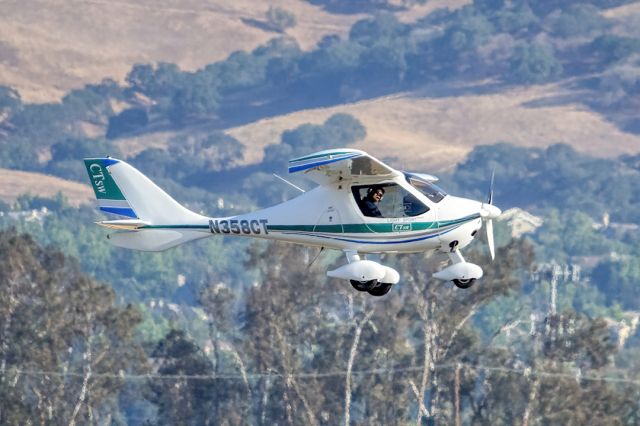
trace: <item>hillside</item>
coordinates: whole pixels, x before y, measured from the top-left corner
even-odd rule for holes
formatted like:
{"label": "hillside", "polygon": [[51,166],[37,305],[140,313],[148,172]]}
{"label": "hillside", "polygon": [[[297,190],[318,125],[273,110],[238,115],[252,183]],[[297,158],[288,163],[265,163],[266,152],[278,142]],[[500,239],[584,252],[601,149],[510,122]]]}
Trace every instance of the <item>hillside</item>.
{"label": "hillside", "polygon": [[[369,135],[357,147],[371,152],[380,157],[396,157],[398,166],[438,171],[453,166],[477,145],[488,144],[504,141],[525,147],[541,147],[560,142],[573,146],[576,150],[596,156],[612,157],[627,153],[636,153],[640,148],[640,136],[623,132],[597,114],[575,104],[555,106],[527,106],[559,95],[558,85],[543,85],[486,94],[466,94],[458,96],[424,97],[419,93],[405,94],[327,109],[303,111],[233,129],[229,133],[251,147],[254,156],[256,148],[276,142],[281,131],[306,122],[320,122],[335,112],[348,112],[363,122]],[[258,161],[256,157],[248,157],[249,161]]]}
{"label": "hillside", "polygon": [[346,32],[358,16],[331,15],[305,2],[290,0],[273,1],[268,3],[245,0],[231,2],[219,1],[104,1],[96,0],[84,2],[56,0],[52,1],[34,0],[27,5],[17,1],[1,2],[0,10],[0,83],[16,87],[26,101],[41,102],[56,100],[69,90],[107,77],[122,81],[133,64],[164,61],[176,63],[183,69],[192,70],[224,58],[236,50],[250,50],[278,34],[251,24],[263,19],[269,5],[279,6],[295,14],[299,24],[288,32],[305,48],[309,48],[325,35]]}
{"label": "hillside", "polygon": [[[247,146],[244,162],[251,165],[261,160],[265,146],[279,142],[282,132],[307,122],[320,123],[335,112],[347,112],[359,119],[367,128],[367,138],[357,146],[402,167],[440,171],[463,159],[474,146],[504,141],[521,146],[546,146],[560,142],[567,143],[582,152],[598,156],[611,156],[638,152],[640,137],[620,130],[603,116],[584,106],[589,101],[582,91],[568,89],[576,79],[571,76],[554,84],[493,85],[494,80],[477,82],[478,77],[465,76],[424,87],[420,84],[421,89],[327,108],[312,108],[256,121],[239,127],[227,128],[208,120],[214,113],[180,130],[162,123],[134,132],[125,133],[115,142],[127,158],[149,147],[166,147],[170,140],[223,129]],[[178,2],[174,0],[69,3],[55,0],[55,6],[36,0],[37,7],[26,7],[16,1],[1,4],[0,28],[0,82],[17,87],[26,100],[55,100],[71,88],[106,77],[121,81],[135,62],[175,61],[182,69],[192,70],[225,57],[235,49],[250,49],[279,34],[264,29],[265,12],[270,5],[252,0],[194,2]],[[286,33],[296,39],[302,48],[310,49],[324,36],[330,34],[345,35],[353,23],[365,15],[334,15],[306,1],[280,0],[270,4],[294,13],[299,23]],[[469,2],[465,0],[432,0],[396,14],[403,23],[413,21],[440,7],[456,8]],[[619,33],[632,32],[638,13],[637,3],[601,12],[615,21]],[[88,137],[101,137],[104,133],[104,128],[83,123]],[[240,95],[249,104],[241,105],[239,110],[262,99],[251,99],[251,89]],[[410,46],[413,35],[404,41]],[[417,37],[424,36],[424,32],[416,31]]]}
{"label": "hillside", "polygon": [[93,200],[94,196],[90,186],[75,182],[43,174],[4,169],[0,168],[0,200],[11,202],[15,200],[17,196],[27,193],[33,196],[38,196],[52,198],[56,196],[61,191],[71,205],[76,206]]}
{"label": "hillside", "polygon": [[[324,36],[332,34],[345,35],[353,23],[365,16],[360,14],[348,15],[331,14],[305,1],[293,0],[275,0],[268,2],[252,0],[239,0],[231,2],[220,0],[194,1],[163,0],[121,1],[91,1],[33,0],[27,4],[16,1],[0,1],[0,83],[17,88],[25,100],[32,102],[45,102],[59,100],[68,90],[109,78],[122,82],[134,63],[154,63],[162,61],[176,63],[184,70],[194,70],[212,62],[223,59],[235,50],[250,50],[279,34],[260,27],[270,6],[279,7],[295,15],[298,24],[286,32],[305,50],[310,49]],[[411,21],[441,7],[456,7],[466,4],[469,0],[431,0],[426,4],[398,13],[402,21]]]}
{"label": "hillside", "polygon": [[[640,148],[640,136],[623,132],[599,115],[576,103],[557,105],[549,101],[562,95],[561,83],[536,86],[514,88],[494,93],[474,93],[474,88],[433,86],[416,93],[406,93],[328,108],[304,110],[230,129],[227,132],[246,145],[245,164],[257,163],[262,159],[264,146],[279,142],[282,132],[307,122],[319,124],[335,113],[346,112],[358,118],[367,128],[367,138],[356,146],[381,158],[395,158],[396,166],[419,170],[440,172],[461,160],[477,145],[506,141],[522,147],[542,147],[561,142],[573,146],[576,150],[596,156],[614,157],[626,153],[636,153]],[[150,146],[162,148],[175,133],[165,132],[123,139],[118,142],[122,150],[133,155]],[[194,129],[177,134],[187,137]],[[211,130],[203,127],[196,131],[206,133]]]}

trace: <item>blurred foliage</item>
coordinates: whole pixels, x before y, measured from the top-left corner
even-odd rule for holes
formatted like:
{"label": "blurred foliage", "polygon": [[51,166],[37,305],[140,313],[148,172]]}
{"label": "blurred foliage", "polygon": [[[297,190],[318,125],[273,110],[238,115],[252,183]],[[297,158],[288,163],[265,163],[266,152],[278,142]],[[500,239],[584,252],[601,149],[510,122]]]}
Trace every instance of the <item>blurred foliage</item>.
{"label": "blurred foliage", "polygon": [[554,54],[552,49],[548,46],[537,44],[520,46],[516,49],[510,63],[510,80],[519,83],[542,83],[556,78],[561,75],[563,68],[561,64]]}
{"label": "blurred foliage", "polygon": [[[0,231],[0,315],[1,321],[0,424],[25,424],[34,422],[81,423],[111,419],[120,409],[118,394],[125,384],[121,374],[143,373],[147,368],[147,359],[139,343],[135,341],[133,330],[140,321],[140,313],[131,306],[116,306],[114,291],[81,273],[77,263],[57,250],[40,248],[29,236],[17,234],[15,230]],[[90,405],[82,403],[86,397],[89,380],[91,380]],[[32,372],[48,372],[47,376],[30,374],[22,375],[21,370]]]}
{"label": "blurred foliage", "polygon": [[[505,207],[516,206],[537,212],[555,208],[571,214],[581,212],[589,216],[592,220],[602,220],[603,214],[608,213],[613,221],[640,223],[640,217],[633,206],[640,202],[640,193],[635,182],[640,178],[640,170],[629,166],[623,159],[601,159],[579,153],[569,146],[562,144],[551,145],[546,149],[517,147],[506,143],[476,147],[464,162],[457,166],[456,173],[451,176],[451,181],[454,188],[463,194],[470,195],[477,199],[484,199],[491,170],[495,169],[496,182],[495,187],[495,199]],[[486,176],[486,179],[478,179],[477,176]]]}

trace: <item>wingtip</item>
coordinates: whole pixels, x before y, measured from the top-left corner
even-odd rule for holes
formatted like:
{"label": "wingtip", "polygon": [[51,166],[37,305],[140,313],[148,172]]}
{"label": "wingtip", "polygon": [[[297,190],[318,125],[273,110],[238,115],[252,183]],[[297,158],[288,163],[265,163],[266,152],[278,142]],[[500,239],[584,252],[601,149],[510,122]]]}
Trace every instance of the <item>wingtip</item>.
{"label": "wingtip", "polygon": [[85,163],[98,162],[101,166],[106,167],[120,162],[122,161],[108,156],[106,157],[88,158],[84,158]]}

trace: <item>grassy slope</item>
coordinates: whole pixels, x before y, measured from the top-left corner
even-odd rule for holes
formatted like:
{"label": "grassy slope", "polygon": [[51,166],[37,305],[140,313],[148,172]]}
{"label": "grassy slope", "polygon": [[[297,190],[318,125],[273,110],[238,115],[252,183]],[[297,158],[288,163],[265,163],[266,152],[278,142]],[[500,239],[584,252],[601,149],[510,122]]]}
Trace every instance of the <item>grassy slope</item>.
{"label": "grassy slope", "polygon": [[0,83],[16,87],[26,101],[39,102],[57,100],[68,90],[109,77],[122,81],[133,64],[163,61],[178,63],[182,69],[192,70],[225,57],[236,49],[249,50],[277,35],[249,24],[250,20],[262,20],[269,5],[282,7],[296,15],[299,24],[287,33],[296,38],[303,48],[310,48],[326,34],[344,34],[359,17],[331,15],[305,2],[296,0],[277,0],[266,2],[251,0],[218,1],[180,0],[92,0],[88,1],[46,0],[32,0],[27,3],[14,0],[0,2]]}
{"label": "grassy slope", "polygon": [[[350,113],[363,122],[367,129],[367,138],[356,146],[382,158],[394,158],[393,165],[410,169],[438,172],[453,166],[477,145],[505,141],[521,146],[541,147],[560,142],[570,144],[578,150],[592,155],[609,157],[638,152],[640,147],[640,136],[623,132],[599,115],[575,103],[559,103],[553,101],[563,95],[560,85],[550,84],[523,88],[513,88],[494,93],[479,94],[463,88],[446,88],[440,85],[425,89],[420,93],[407,93],[328,108],[304,110],[273,118],[265,119],[240,127],[229,129],[229,133],[246,145],[245,163],[256,163],[262,159],[264,146],[279,142],[282,132],[307,122],[319,124],[336,112]],[[123,139],[119,141],[122,150],[130,156],[149,146],[161,148],[177,133],[163,132]],[[211,130],[205,125],[178,133],[185,140],[196,132],[205,134]],[[454,91],[462,94],[446,95]]]}
{"label": "grassy slope", "polygon": [[44,174],[2,169],[0,167],[0,199],[7,201],[14,201],[18,195],[26,193],[36,196],[51,198],[55,197],[58,192],[62,192],[71,205],[77,206],[84,203],[89,202],[94,199],[93,191],[90,186],[76,182],[66,180]]}
{"label": "grassy slope", "polygon": [[320,123],[335,112],[348,112],[360,119],[367,126],[368,137],[356,146],[380,157],[396,157],[395,165],[418,170],[442,171],[460,160],[476,145],[506,141],[522,146],[544,146],[558,142],[568,143],[580,151],[599,156],[615,156],[625,153],[637,152],[640,146],[640,136],[624,133],[598,115],[575,104],[528,107],[534,100],[544,105],[544,100],[560,95],[556,85],[544,85],[527,88],[517,88],[498,93],[435,97],[424,97],[414,93],[382,98],[326,109],[302,111],[233,129],[229,133],[252,148],[246,157],[248,162],[259,161],[263,147],[278,140],[281,132],[306,122]]}

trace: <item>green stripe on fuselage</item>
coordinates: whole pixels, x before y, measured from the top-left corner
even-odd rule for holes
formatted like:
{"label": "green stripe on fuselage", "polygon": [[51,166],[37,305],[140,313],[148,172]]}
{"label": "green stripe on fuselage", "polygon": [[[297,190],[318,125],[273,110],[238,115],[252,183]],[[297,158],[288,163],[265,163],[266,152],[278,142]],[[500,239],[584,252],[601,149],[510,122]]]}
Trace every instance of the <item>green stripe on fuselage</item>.
{"label": "green stripe on fuselage", "polygon": [[460,224],[480,217],[477,213],[466,217],[454,220],[439,222],[404,222],[382,223],[358,224],[330,225],[267,225],[268,231],[318,232],[323,233],[388,233],[432,230],[436,230],[453,225]]}
{"label": "green stripe on fuselage", "polygon": [[[401,233],[413,231],[438,230],[451,226],[467,222],[479,218],[479,214],[475,214],[466,217],[454,220],[439,222],[404,222],[382,223],[358,224],[328,225],[266,225],[268,231],[322,233],[348,234],[385,233]],[[210,225],[147,225],[140,229],[208,229]]]}

